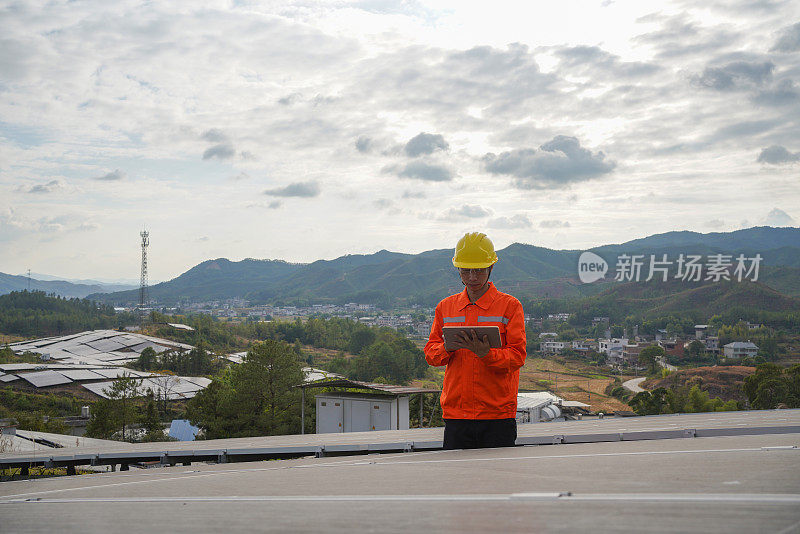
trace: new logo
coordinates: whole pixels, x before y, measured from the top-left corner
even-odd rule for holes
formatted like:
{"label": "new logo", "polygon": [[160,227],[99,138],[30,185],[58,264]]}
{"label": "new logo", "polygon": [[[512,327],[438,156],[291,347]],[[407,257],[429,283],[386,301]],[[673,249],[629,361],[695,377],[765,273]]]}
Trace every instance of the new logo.
{"label": "new logo", "polygon": [[593,252],[585,251],[580,256],[578,262],[578,274],[579,278],[582,283],[591,283],[603,278],[608,270],[608,264],[603,258]]}

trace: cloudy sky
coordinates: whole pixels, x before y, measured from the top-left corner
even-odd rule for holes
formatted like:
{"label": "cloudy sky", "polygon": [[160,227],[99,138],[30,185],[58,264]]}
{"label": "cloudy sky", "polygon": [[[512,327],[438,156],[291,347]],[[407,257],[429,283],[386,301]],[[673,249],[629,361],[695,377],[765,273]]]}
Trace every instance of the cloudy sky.
{"label": "cloudy sky", "polygon": [[150,230],[150,279],[168,280],[207,258],[276,258],[302,262],[385,249],[411,253],[452,246],[464,231],[485,230],[499,249],[516,241],[560,249],[580,249],[672,230],[727,231],[758,225],[795,226],[800,222],[800,3],[793,1],[491,1],[300,1],[46,2],[0,2],[0,271],[15,274],[30,270],[69,277],[138,278],[140,230]]}

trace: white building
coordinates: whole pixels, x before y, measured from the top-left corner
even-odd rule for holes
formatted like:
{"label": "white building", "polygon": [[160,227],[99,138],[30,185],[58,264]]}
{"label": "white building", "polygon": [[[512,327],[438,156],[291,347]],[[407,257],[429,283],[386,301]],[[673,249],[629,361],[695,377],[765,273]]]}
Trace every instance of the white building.
{"label": "white building", "polygon": [[598,346],[596,342],[589,340],[576,340],[572,342],[572,348],[577,351],[587,351],[596,350]]}
{"label": "white building", "polygon": [[409,426],[409,395],[386,396],[352,393],[329,392],[316,395],[316,430],[317,434],[326,433],[359,432],[366,431],[391,430],[407,430]]}
{"label": "white building", "polygon": [[540,344],[540,348],[541,352],[550,353],[557,353],[563,350],[565,347],[570,346],[570,342],[558,341],[542,341]]}
{"label": "white building", "polygon": [[603,339],[598,339],[598,352],[603,353],[608,355],[610,351],[615,350],[621,350],[627,345],[629,340],[626,338],[607,338]]}
{"label": "white building", "polygon": [[726,358],[738,358],[753,357],[757,355],[758,347],[750,341],[745,342],[735,342],[729,343],[724,346],[724,354]]}
{"label": "white building", "polygon": [[716,336],[708,336],[704,341],[705,343],[706,351],[715,353],[719,353],[719,338]]}
{"label": "white building", "polygon": [[697,340],[701,340],[705,338],[707,334],[708,330],[708,325],[701,325],[699,324],[694,326],[695,332],[695,337]]}

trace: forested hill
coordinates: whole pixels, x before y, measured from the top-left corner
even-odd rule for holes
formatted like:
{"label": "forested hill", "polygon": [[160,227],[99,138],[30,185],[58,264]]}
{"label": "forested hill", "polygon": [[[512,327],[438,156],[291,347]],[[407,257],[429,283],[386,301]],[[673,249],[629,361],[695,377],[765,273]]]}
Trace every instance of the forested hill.
{"label": "forested hill", "polygon": [[[160,304],[233,298],[245,298],[256,303],[276,303],[369,302],[384,305],[403,303],[433,304],[446,295],[461,290],[461,284],[451,264],[452,249],[439,249],[413,255],[383,251],[368,255],[348,255],[332,260],[322,260],[307,264],[295,264],[277,260],[245,260],[233,262],[223,258],[203,262],[173,280],[152,286],[150,297]],[[758,281],[786,295],[800,296],[800,229],[759,227],[725,233],[670,232],[615,245],[607,245],[591,249],[609,262],[610,272],[604,281],[593,284],[581,284],[577,278],[578,250],[556,250],[516,243],[498,251],[501,260],[491,275],[498,285],[523,298],[544,297],[556,298],[593,296],[612,286],[615,260],[621,254],[665,254],[674,259],[680,254],[722,254],[754,256],[757,252],[763,259]],[[124,304],[136,303],[138,296],[136,290],[90,296],[107,303]]]}
{"label": "forested hill", "polygon": [[0,295],[0,332],[25,336],[40,336],[61,335],[86,330],[116,328],[129,324],[136,319],[130,314],[117,314],[111,306],[75,298],[71,299],[49,296],[40,291],[23,291]]}
{"label": "forested hill", "polygon": [[[715,315],[727,324],[735,323],[740,319],[760,323],[778,324],[784,322],[797,324],[800,319],[800,298],[786,296],[761,283],[748,281],[696,282],[685,282],[673,280],[665,283],[628,282],[614,285],[601,294],[569,303],[564,310],[562,305],[549,309],[535,310],[537,315],[559,311],[569,311],[576,314],[579,321],[588,322],[597,316],[609,316],[612,322],[622,323],[628,315],[647,320],[667,316],[682,317],[691,324],[703,323]],[[531,311],[538,307],[546,306],[547,302],[541,302],[536,305],[523,301]]]}

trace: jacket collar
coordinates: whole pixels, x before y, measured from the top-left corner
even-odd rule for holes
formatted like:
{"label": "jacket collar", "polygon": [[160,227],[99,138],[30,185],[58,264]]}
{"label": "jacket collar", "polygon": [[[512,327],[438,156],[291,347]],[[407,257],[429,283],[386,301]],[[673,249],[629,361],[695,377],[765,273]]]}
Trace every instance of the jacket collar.
{"label": "jacket collar", "polygon": [[[479,307],[483,309],[489,309],[499,292],[493,284],[492,282],[489,282],[489,289],[474,303]],[[470,302],[466,288],[459,294],[457,303],[458,309],[464,309]]]}

